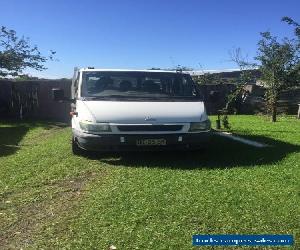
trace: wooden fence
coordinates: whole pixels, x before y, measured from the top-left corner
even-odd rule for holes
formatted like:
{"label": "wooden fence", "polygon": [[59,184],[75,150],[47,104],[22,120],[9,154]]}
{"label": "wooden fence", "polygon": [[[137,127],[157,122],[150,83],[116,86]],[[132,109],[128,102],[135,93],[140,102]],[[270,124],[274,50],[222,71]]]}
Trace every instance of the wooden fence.
{"label": "wooden fence", "polygon": [[[59,88],[64,89],[65,95],[66,97],[70,97],[71,85],[71,80],[44,80],[24,81],[0,80],[0,118],[31,119],[50,120],[66,122],[70,122],[69,110],[70,112],[70,102],[56,102],[52,100],[52,88]],[[200,87],[206,101],[205,103],[208,114],[216,114],[218,110],[224,108],[226,104],[228,94],[235,90],[236,85],[232,84],[211,84],[207,85],[201,85]],[[243,114],[265,113],[264,92],[264,88],[254,85],[250,85],[246,87],[249,95],[245,102],[240,108],[240,112]],[[300,103],[300,88],[288,91],[283,93],[279,102],[279,112],[289,114],[297,114],[298,105],[296,104]],[[217,93],[217,100],[209,100],[209,96],[212,91]]]}
{"label": "wooden fence", "polygon": [[52,88],[63,88],[66,96],[70,96],[70,92],[71,80],[44,80],[26,81],[22,81],[0,80],[0,118],[9,118],[22,119],[26,118],[46,120],[52,120],[65,122],[69,121],[70,102],[56,102],[52,100]]}

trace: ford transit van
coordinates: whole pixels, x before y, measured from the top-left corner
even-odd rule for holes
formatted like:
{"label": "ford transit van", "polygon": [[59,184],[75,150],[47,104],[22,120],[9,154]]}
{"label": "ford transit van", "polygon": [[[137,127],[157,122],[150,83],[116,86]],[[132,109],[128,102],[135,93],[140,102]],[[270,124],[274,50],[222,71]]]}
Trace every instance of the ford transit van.
{"label": "ford transit van", "polygon": [[[82,150],[95,151],[141,150],[186,149],[190,149],[205,146],[209,136],[211,126],[205,108],[201,93],[189,74],[179,71],[147,70],[134,70],[100,69],[89,68],[75,70],[72,86],[72,148],[74,153],[78,155]],[[57,100],[64,95],[57,90],[54,95]]]}

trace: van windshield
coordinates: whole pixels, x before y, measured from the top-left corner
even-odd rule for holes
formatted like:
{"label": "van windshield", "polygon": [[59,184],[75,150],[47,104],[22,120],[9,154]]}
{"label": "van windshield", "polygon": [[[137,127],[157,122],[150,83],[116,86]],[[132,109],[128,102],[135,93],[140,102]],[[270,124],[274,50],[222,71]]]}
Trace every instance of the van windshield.
{"label": "van windshield", "polygon": [[171,100],[200,101],[201,96],[189,74],[161,72],[139,72],[135,71],[131,72],[126,71],[124,72],[119,71],[113,72],[104,71],[100,72],[98,71],[93,72],[89,71],[90,72],[83,72],[82,77],[81,97],[88,99],[118,99],[122,100],[126,99],[131,100],[162,100],[166,101]]}

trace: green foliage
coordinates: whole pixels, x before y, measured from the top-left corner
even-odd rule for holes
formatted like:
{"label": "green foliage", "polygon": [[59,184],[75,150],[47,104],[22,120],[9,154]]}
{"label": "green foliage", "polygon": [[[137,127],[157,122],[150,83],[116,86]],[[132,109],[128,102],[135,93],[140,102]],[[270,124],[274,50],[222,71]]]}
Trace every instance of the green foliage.
{"label": "green foliage", "polygon": [[230,129],[231,127],[229,121],[228,115],[223,115],[222,118],[222,124],[225,129]]}
{"label": "green foliage", "polygon": [[299,49],[297,42],[293,39],[285,38],[278,42],[277,37],[272,36],[270,32],[261,32],[261,39],[258,43],[258,53],[255,59],[260,62],[259,68],[262,73],[262,80],[264,84],[267,89],[266,94],[266,100],[268,108],[272,113],[272,121],[276,122],[276,108],[279,95],[282,91],[287,89],[292,86],[299,84],[297,75],[299,75]]}
{"label": "green foliage", "polygon": [[287,82],[288,80],[289,85],[300,85],[300,41],[300,24],[296,22],[291,18],[287,17],[283,17],[282,20],[283,21],[294,27],[294,34],[296,38],[297,39],[294,39],[295,46],[294,50],[295,56],[295,63],[294,61],[295,67],[291,69],[288,73]]}
{"label": "green foliage", "polygon": [[50,56],[46,57],[41,54],[37,46],[31,46],[28,38],[23,37],[19,38],[14,30],[10,30],[3,26],[0,29],[0,77],[7,76],[17,76],[22,73],[23,69],[30,68],[40,71],[47,69],[44,64],[48,59],[52,60],[55,53],[54,51],[50,51]]}
{"label": "green foliage", "polygon": [[248,93],[245,89],[245,84],[239,84],[234,91],[227,96],[227,101],[225,109],[230,113],[239,114],[240,112],[241,105],[244,103],[248,95]]}
{"label": "green foliage", "polygon": [[246,57],[241,56],[241,52],[240,48],[233,50],[230,55],[232,60],[238,65],[242,73],[240,79],[241,87],[237,88],[228,98],[227,107],[231,106],[247,94],[243,89],[243,85],[247,84],[252,77],[249,70],[258,67],[261,73],[261,78],[266,88],[266,95],[265,97],[267,105],[267,109],[272,113],[272,121],[275,122],[277,113],[277,103],[279,96],[282,91],[294,86],[300,85],[300,25],[292,19],[288,17],[283,17],[282,20],[295,27],[295,38],[292,39],[284,38],[280,41],[269,32],[261,32],[261,38],[258,43],[258,49],[257,56],[254,58],[260,63],[258,64],[249,63]]}
{"label": "green foliage", "polygon": [[292,18],[286,16],[282,18],[282,22],[283,21],[289,24],[290,25],[294,26],[295,30],[294,28],[294,32],[295,36],[297,36],[299,40],[300,38],[300,24],[293,20]]}
{"label": "green foliage", "polygon": [[222,82],[221,78],[219,74],[208,73],[204,73],[204,74],[197,76],[193,77],[196,83],[201,84],[199,85],[206,84],[221,84]]}
{"label": "green foliage", "polygon": [[260,63],[260,69],[262,72],[262,80],[265,82],[266,86],[272,88],[277,91],[286,88],[287,81],[289,77],[289,73],[294,70],[296,65],[299,63],[297,59],[297,51],[294,44],[292,40],[285,38],[280,43],[277,38],[271,35],[269,31],[261,33],[262,38],[258,43],[258,54],[256,58]]}

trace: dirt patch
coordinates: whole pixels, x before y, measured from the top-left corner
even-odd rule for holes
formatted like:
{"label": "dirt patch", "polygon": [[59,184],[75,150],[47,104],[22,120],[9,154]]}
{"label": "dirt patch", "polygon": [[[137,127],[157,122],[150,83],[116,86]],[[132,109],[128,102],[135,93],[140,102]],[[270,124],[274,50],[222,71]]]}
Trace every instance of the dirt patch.
{"label": "dirt patch", "polygon": [[[91,172],[87,172],[75,178],[71,178],[43,184],[43,186],[38,188],[41,192],[35,192],[30,202],[22,202],[22,197],[26,196],[29,188],[24,189],[22,192],[16,193],[11,192],[2,195],[2,203],[0,208],[4,207],[1,212],[1,216],[5,216],[5,214],[13,213],[15,217],[15,220],[7,226],[2,227],[0,235],[0,243],[1,249],[17,249],[26,248],[34,244],[35,236],[41,232],[47,229],[47,225],[52,225],[62,218],[64,219],[71,215],[74,210],[78,207],[79,201],[83,198],[85,189],[87,183],[96,177],[99,173]],[[34,188],[38,187],[31,187],[31,192]],[[36,201],[34,197],[38,197]]]}

